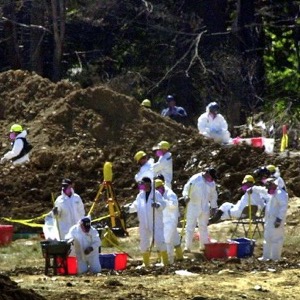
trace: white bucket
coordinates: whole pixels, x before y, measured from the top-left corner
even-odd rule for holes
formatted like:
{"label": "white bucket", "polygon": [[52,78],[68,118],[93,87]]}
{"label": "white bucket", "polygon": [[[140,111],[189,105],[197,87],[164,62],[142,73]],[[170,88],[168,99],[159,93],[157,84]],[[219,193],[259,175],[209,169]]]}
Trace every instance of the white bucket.
{"label": "white bucket", "polygon": [[274,138],[264,138],[263,144],[265,148],[265,152],[268,153],[273,153],[274,148],[275,140]]}

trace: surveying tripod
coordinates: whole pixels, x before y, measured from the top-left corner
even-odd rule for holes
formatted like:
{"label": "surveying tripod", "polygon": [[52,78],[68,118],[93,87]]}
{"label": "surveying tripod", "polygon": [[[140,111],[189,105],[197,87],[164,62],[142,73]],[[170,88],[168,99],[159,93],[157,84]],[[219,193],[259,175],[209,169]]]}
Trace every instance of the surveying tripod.
{"label": "surveying tripod", "polygon": [[110,226],[114,233],[118,236],[127,236],[128,234],[126,230],[126,225],[124,213],[121,209],[119,204],[116,199],[112,184],[112,164],[109,162],[105,162],[103,170],[104,179],[100,186],[89,212],[90,216],[95,207],[96,203],[98,203],[101,197],[104,196],[105,201],[108,206],[109,215],[106,217],[110,217]]}

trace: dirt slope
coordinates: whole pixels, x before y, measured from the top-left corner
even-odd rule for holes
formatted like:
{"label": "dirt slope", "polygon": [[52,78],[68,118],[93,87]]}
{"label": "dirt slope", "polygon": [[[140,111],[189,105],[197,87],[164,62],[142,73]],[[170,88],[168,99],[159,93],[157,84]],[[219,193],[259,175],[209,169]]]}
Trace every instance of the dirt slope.
{"label": "dirt slope", "polygon": [[219,173],[219,182],[220,202],[226,200],[236,201],[240,196],[238,190],[241,180],[246,173],[250,173],[258,166],[269,163],[279,165],[283,176],[287,181],[291,195],[299,195],[300,180],[296,158],[282,159],[279,155],[268,156],[260,149],[245,145],[225,148],[200,137],[195,128],[187,127],[165,118],[154,112],[140,106],[137,100],[115,92],[103,86],[85,89],[65,81],[55,84],[32,73],[17,70],[0,73],[0,129],[3,133],[1,153],[5,153],[10,147],[6,134],[13,123],[18,122],[28,129],[28,138],[34,146],[31,155],[31,163],[13,168],[10,164],[2,165],[2,175],[0,179],[0,216],[19,218],[30,218],[46,212],[52,207],[51,193],[59,194],[60,182],[63,177],[69,177],[76,181],[76,190],[82,197],[88,209],[91,205],[102,179],[102,168],[105,161],[111,161],[113,165],[114,179],[113,183],[119,203],[132,200],[137,192],[133,177],[138,169],[132,158],[136,151],[143,150],[151,154],[151,147],[161,140],[167,140],[173,145],[171,150],[174,158],[174,189],[179,196],[183,185],[190,176],[209,165],[215,166]]}

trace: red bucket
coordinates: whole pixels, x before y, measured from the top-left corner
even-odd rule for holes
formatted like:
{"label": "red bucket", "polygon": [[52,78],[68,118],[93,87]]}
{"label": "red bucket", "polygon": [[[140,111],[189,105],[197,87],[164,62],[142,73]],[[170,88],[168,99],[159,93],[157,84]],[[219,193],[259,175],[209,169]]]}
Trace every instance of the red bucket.
{"label": "red bucket", "polygon": [[11,243],[13,235],[13,226],[11,225],[0,225],[0,246],[3,245],[7,245]]}
{"label": "red bucket", "polygon": [[[76,275],[77,273],[77,258],[72,256],[68,256],[70,257],[67,257],[67,261],[68,275]],[[65,275],[65,271],[63,267],[59,268],[58,267],[57,272],[58,274]],[[61,257],[57,257],[57,263],[60,264],[62,263],[62,259]]]}
{"label": "red bucket", "polygon": [[114,270],[122,270],[126,269],[127,264],[128,254],[126,253],[116,253],[115,260]]}

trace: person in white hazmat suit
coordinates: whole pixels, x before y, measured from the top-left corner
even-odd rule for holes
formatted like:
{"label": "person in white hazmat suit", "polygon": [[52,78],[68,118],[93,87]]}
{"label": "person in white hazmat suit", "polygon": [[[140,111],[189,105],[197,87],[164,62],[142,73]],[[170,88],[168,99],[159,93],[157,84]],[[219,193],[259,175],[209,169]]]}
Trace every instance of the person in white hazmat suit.
{"label": "person in white hazmat suit", "polygon": [[195,228],[198,222],[200,250],[204,250],[204,245],[209,242],[208,227],[208,223],[210,215],[210,211],[214,215],[217,210],[217,193],[215,181],[217,177],[216,174],[216,170],[213,168],[208,168],[203,172],[199,173],[192,176],[184,186],[182,194],[187,205],[186,220],[185,248],[184,251],[186,252],[190,252],[192,246],[192,242]]}
{"label": "person in white hazmat suit", "polygon": [[234,218],[239,218],[244,208],[249,205],[257,205],[260,210],[264,208],[265,204],[265,201],[263,197],[260,192],[253,190],[251,194],[247,193],[248,188],[252,188],[255,182],[254,178],[250,175],[246,175],[243,179],[241,189],[245,192],[239,201],[235,204],[228,202],[223,203],[219,208],[213,217],[210,218],[209,223],[210,224],[216,223],[220,220],[224,220]]}
{"label": "person in white hazmat suit", "polygon": [[227,144],[230,140],[230,134],[228,130],[228,126],[227,122],[224,117],[220,114],[219,113],[219,106],[216,102],[212,102],[208,104],[206,108],[206,112],[201,115],[198,119],[198,129],[200,133],[201,134],[209,138],[211,138],[216,142]]}
{"label": "person in white hazmat suit", "polygon": [[23,130],[22,126],[18,124],[15,124],[11,126],[10,131],[9,138],[12,142],[12,149],[9,151],[2,157],[0,162],[3,163],[10,160],[12,161],[13,165],[19,165],[25,163],[29,161],[29,152],[31,151],[32,147],[28,142],[26,138],[27,136],[27,131]]}
{"label": "person in white hazmat suit", "polygon": [[55,200],[54,207],[52,211],[55,227],[57,227],[60,235],[60,239],[64,239],[69,230],[72,226],[76,224],[85,216],[85,212],[84,205],[80,196],[74,192],[72,181],[69,179],[63,179],[62,184],[62,188],[61,195]]}
{"label": "person in white hazmat suit", "polygon": [[264,261],[268,260],[272,260],[276,261],[281,259],[282,250],[284,241],[284,229],[286,217],[288,206],[288,194],[284,190],[279,188],[277,183],[276,178],[268,178],[265,184],[267,190],[270,197],[268,201],[266,206],[265,217],[264,234],[263,251],[263,256],[258,259]]}
{"label": "person in white hazmat suit", "polygon": [[142,253],[143,259],[143,266],[148,267],[150,266],[150,253],[152,245],[153,239],[154,237],[154,243],[156,247],[160,252],[164,266],[169,264],[164,237],[163,210],[166,206],[166,202],[163,198],[161,194],[152,187],[152,183],[150,178],[144,177],[139,183],[139,193],[136,198],[134,202],[129,206],[129,213],[137,212],[139,223],[140,245],[140,249]]}
{"label": "person in white hazmat suit", "polygon": [[266,168],[270,173],[271,178],[272,177],[275,177],[277,180],[278,187],[282,189],[286,190],[286,185],[283,179],[280,175],[280,171],[279,168],[273,165],[267,165]]}
{"label": "person in white hazmat suit", "polygon": [[99,248],[101,245],[101,241],[98,232],[95,228],[91,226],[91,221],[89,217],[85,217],[80,220],[78,224],[72,226],[69,231],[66,235],[66,239],[74,239],[74,247],[77,260],[78,270],[78,274],[85,273],[89,271],[92,273],[101,273],[101,267],[99,257]]}
{"label": "person in white hazmat suit", "polygon": [[152,167],[153,169],[154,176],[160,174],[164,175],[165,185],[172,189],[173,169],[173,161],[171,152],[169,152],[170,146],[169,142],[165,141],[162,141],[158,143],[158,145],[153,147],[156,156],[159,157],[158,161],[154,163]]}
{"label": "person in white hazmat suit", "polygon": [[139,151],[134,155],[134,159],[140,167],[139,173],[135,174],[135,181],[137,182],[141,181],[143,177],[149,177],[152,181],[153,177],[153,170],[152,168],[154,163],[154,159],[152,158],[148,159],[148,158],[147,154],[143,151]]}
{"label": "person in white hazmat suit", "polygon": [[183,260],[183,254],[181,246],[180,237],[177,228],[178,220],[179,216],[178,199],[177,195],[169,188],[165,185],[163,179],[155,179],[155,187],[162,195],[166,202],[166,207],[163,211],[164,235],[165,242],[166,244],[169,261],[170,263],[174,263],[174,250],[175,248],[176,260],[178,261]]}

